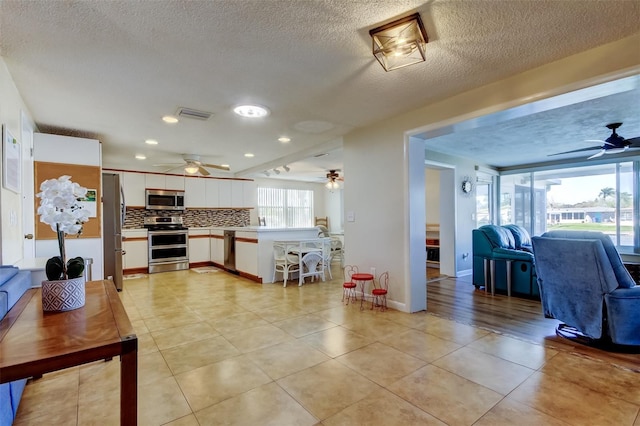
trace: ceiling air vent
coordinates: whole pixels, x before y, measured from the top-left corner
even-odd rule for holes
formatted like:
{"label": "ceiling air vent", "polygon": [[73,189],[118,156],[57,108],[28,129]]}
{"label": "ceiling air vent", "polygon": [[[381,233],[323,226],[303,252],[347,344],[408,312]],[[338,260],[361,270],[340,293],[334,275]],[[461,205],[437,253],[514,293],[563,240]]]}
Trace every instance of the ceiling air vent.
{"label": "ceiling air vent", "polygon": [[194,119],[201,120],[208,120],[213,114],[209,112],[203,111],[198,110],[190,108],[180,107],[177,112],[177,116],[181,117]]}

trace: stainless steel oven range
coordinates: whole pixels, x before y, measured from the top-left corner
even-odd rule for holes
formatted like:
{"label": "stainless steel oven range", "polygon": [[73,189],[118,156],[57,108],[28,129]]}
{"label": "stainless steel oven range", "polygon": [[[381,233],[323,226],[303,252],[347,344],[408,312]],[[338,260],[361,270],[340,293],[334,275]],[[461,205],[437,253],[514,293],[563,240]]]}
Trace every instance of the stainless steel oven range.
{"label": "stainless steel oven range", "polygon": [[148,231],[148,265],[149,273],[165,272],[170,271],[185,270],[189,268],[188,245],[188,230],[183,224],[182,216],[154,216],[144,218],[144,226]]}

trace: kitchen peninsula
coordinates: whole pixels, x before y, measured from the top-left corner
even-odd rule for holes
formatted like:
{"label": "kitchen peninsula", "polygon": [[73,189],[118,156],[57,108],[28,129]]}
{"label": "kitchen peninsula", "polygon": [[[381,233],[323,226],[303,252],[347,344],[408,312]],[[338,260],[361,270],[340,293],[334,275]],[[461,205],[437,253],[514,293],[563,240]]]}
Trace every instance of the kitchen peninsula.
{"label": "kitchen peninsula", "polygon": [[[259,283],[271,283],[273,278],[273,240],[296,240],[316,238],[319,232],[316,227],[294,228],[280,228],[260,226],[247,226],[245,227],[189,227],[188,232],[189,262],[191,268],[211,265],[224,269],[224,235],[225,231],[235,231],[235,269],[239,275]],[[147,231],[143,229],[124,229],[123,234],[123,247],[125,251],[124,262],[125,274],[148,272]]]}
{"label": "kitchen peninsula", "polygon": [[[279,228],[260,226],[251,226],[247,227],[209,227],[211,248],[210,257],[214,266],[224,268],[224,231],[235,231],[235,267],[239,275],[257,282],[266,283],[273,283],[273,241],[280,240],[296,240],[316,238],[318,234],[318,229],[313,227],[305,228]],[[207,228],[191,228],[201,230]]]}

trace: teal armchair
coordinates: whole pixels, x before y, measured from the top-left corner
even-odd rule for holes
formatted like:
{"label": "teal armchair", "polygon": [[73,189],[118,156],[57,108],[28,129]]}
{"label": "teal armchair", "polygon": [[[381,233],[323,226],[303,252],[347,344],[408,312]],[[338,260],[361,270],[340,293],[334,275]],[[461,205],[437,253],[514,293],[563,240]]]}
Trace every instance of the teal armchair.
{"label": "teal armchair", "polygon": [[503,227],[494,225],[486,225],[472,231],[473,265],[473,284],[478,288],[483,287],[493,292],[511,294],[527,297],[538,298],[539,294],[536,277],[530,237],[525,229],[516,225],[508,225]]}

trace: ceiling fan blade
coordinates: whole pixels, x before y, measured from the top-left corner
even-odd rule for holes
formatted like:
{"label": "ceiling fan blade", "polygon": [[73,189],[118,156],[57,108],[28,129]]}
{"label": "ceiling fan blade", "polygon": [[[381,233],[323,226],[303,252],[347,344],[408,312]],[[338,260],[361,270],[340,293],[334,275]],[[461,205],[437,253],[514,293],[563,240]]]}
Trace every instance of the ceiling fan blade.
{"label": "ceiling fan blade", "polygon": [[598,149],[602,149],[601,148],[600,146],[596,147],[583,148],[570,151],[562,152],[558,153],[550,154],[547,156],[552,156],[565,154],[579,152],[589,151]]}
{"label": "ceiling fan blade", "polygon": [[595,143],[607,143],[606,141],[602,140],[584,140],[584,142]]}
{"label": "ceiling fan blade", "polygon": [[210,172],[205,168],[201,166],[199,168],[200,175],[201,173],[204,176],[209,176],[210,174]]}
{"label": "ceiling fan blade", "polygon": [[164,173],[174,170],[184,167],[184,165],[180,164],[182,165],[178,165],[165,170],[162,172]]}
{"label": "ceiling fan blade", "polygon": [[640,147],[640,137],[634,137],[636,138],[626,139],[627,144],[628,142],[629,144],[629,146],[633,148],[637,148]]}
{"label": "ceiling fan blade", "polygon": [[202,163],[201,166],[218,169],[220,170],[229,171],[230,169],[229,167],[225,166],[218,165],[212,164],[208,164]]}
{"label": "ceiling fan blade", "polygon": [[599,157],[605,154],[605,150],[603,148],[601,151],[587,158],[587,159],[591,159]]}
{"label": "ceiling fan blade", "polygon": [[151,166],[158,167],[170,167],[174,166],[177,167],[184,163],[157,163],[159,164],[154,164]]}

